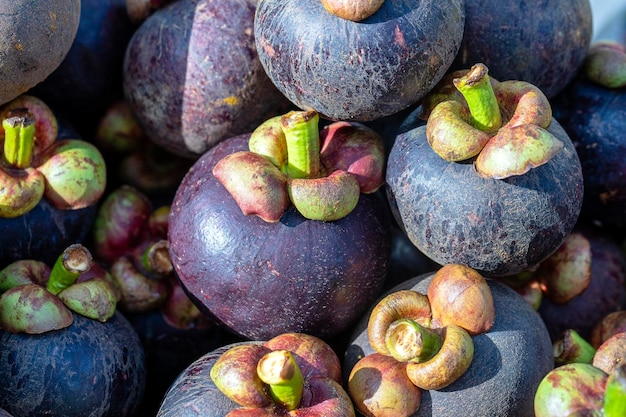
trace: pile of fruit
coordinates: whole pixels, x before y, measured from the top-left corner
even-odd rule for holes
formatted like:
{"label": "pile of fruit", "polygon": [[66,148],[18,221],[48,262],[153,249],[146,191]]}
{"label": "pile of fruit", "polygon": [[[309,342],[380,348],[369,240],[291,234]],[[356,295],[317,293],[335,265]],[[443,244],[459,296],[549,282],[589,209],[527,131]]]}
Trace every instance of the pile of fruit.
{"label": "pile of fruit", "polygon": [[507,417],[626,416],[626,51],[626,2],[614,2],[612,20],[601,2],[588,0],[320,0],[0,0],[0,350],[0,417],[133,417],[252,416],[397,417],[456,416]]}

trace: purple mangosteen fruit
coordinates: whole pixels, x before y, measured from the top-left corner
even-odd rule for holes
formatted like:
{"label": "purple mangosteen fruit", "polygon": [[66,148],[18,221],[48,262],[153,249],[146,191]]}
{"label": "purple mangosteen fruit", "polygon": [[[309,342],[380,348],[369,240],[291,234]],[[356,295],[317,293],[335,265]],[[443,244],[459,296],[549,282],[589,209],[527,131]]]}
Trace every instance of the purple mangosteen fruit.
{"label": "purple mangosteen fruit", "polygon": [[0,378],[3,382],[0,386],[0,405],[13,414],[26,417],[46,415],[57,416],[129,417],[134,415],[143,394],[145,382],[144,353],[139,338],[128,321],[116,309],[118,294],[114,283],[103,268],[97,267],[89,250],[79,243],[67,247],[51,266],[39,260],[25,259],[13,262],[0,271]]}
{"label": "purple mangosteen fruit", "polygon": [[610,228],[625,226],[623,213],[626,208],[626,165],[621,157],[626,148],[626,45],[615,42],[597,42],[592,45],[580,74],[552,101],[555,115],[573,141],[580,159],[584,177],[584,197],[582,215],[591,221],[598,222]]}
{"label": "purple mangosteen fruit", "polygon": [[0,26],[0,54],[3,58],[0,64],[0,75],[3,81],[0,91],[0,104],[4,104],[27,92],[31,88],[43,81],[60,65],[70,49],[77,33],[81,12],[81,0],[57,0],[41,2],[26,0],[5,0],[0,3],[0,13],[3,17]]}
{"label": "purple mangosteen fruit", "polygon": [[70,130],[63,128],[48,104],[33,96],[23,95],[0,107],[2,151],[3,164],[0,168],[0,266],[4,266],[13,261],[31,258],[53,263],[57,253],[70,244],[84,241],[94,220],[97,204],[106,187],[106,166],[103,156],[95,146],[70,134]]}
{"label": "purple mangosteen fruit", "polygon": [[127,13],[125,0],[82,0],[80,18],[75,38],[66,56],[57,68],[44,80],[28,92],[45,101],[72,124],[82,137],[92,138],[97,122],[109,105],[123,96],[122,87],[122,66],[125,49],[135,29]]}
{"label": "purple mangosteen fruit", "polygon": [[589,339],[595,326],[608,314],[626,308],[626,261],[620,246],[603,232],[593,227],[577,226],[557,251],[538,266],[533,275],[541,284],[544,296],[538,310],[554,340],[568,328],[576,330],[583,338]]}
{"label": "purple mangosteen fruit", "polygon": [[176,0],[158,9],[137,28],[126,49],[123,67],[123,83],[124,95],[148,138],[175,154],[195,159],[221,140],[250,131],[267,118],[288,110],[288,102],[267,77],[259,60],[254,41],[253,24],[256,2],[251,0],[228,0],[217,3],[205,0]]}
{"label": "purple mangosteen fruit", "polygon": [[143,348],[135,331],[121,313],[116,312],[105,324],[75,313],[72,325],[66,328],[38,335],[14,334],[0,329],[0,378],[4,381],[0,389],[2,406],[14,415],[23,417],[47,415],[66,416],[107,416],[114,417],[133,416],[143,395],[145,377]]}
{"label": "purple mangosteen fruit", "polygon": [[[405,374],[419,390],[419,401],[415,402],[415,394],[411,394],[403,400],[403,404],[413,403],[417,407],[399,415],[420,416],[533,416],[533,396],[541,380],[554,366],[551,340],[542,320],[527,302],[508,286],[490,279],[484,279],[476,270],[459,264],[448,264],[433,272],[414,277],[394,287],[381,296],[354,328],[343,362],[343,370],[352,398],[359,403],[354,405],[366,416],[388,415],[375,413],[376,399],[383,399],[388,388],[406,394],[412,392],[393,388],[396,384],[387,384],[385,380],[400,382],[382,369],[374,358],[363,366],[362,361],[375,355],[393,359],[405,365]],[[398,406],[399,402],[393,401],[386,404]]]}
{"label": "purple mangosteen fruit", "polygon": [[303,332],[324,338],[336,335],[348,328],[360,315],[383,286],[389,264],[391,239],[390,218],[384,197],[377,192],[383,181],[384,151],[380,135],[360,124],[341,122],[318,129],[318,113],[293,111],[267,120],[251,133],[233,137],[208,150],[190,169],[178,189],[171,208],[168,236],[171,260],[184,288],[202,311],[239,336],[251,339],[264,339],[290,331]]}
{"label": "purple mangosteen fruit", "polygon": [[592,38],[592,13],[589,0],[565,0],[547,1],[521,0],[465,0],[465,10],[466,16],[462,43],[452,69],[464,69],[480,61],[488,66],[493,77],[500,80],[521,80],[529,82],[541,89],[548,98],[555,97],[575,76],[583,62]]}
{"label": "purple mangosteen fruit", "polygon": [[[422,1],[389,0],[382,2],[335,2],[345,4],[330,6],[325,2],[304,2],[296,0],[260,0],[258,4],[254,27],[256,44],[260,59],[269,77],[281,92],[300,109],[318,111],[323,117],[333,120],[370,121],[399,112],[420,100],[443,76],[452,63],[461,43],[465,14],[462,0]],[[360,5],[379,6],[370,16],[357,21],[342,16],[338,9],[356,11]]]}
{"label": "purple mangosteen fruit", "polygon": [[233,343],[218,348],[200,357],[184,370],[173,383],[164,397],[157,415],[159,417],[180,417],[205,416],[209,417],[262,416],[299,416],[354,417],[354,409],[350,398],[341,385],[341,363],[335,351],[321,339],[302,333],[283,333],[265,341],[253,341]]}
{"label": "purple mangosteen fruit", "polygon": [[418,249],[439,264],[460,263],[476,269],[489,276],[511,275],[538,264],[556,250],[575,225],[582,206],[583,181],[580,163],[573,145],[566,133],[552,116],[549,101],[538,88],[524,81],[496,81],[488,76],[488,70],[484,64],[476,64],[469,70],[456,71],[447,75],[407,120],[408,127],[401,127],[388,159],[386,175],[388,198],[395,218]]}

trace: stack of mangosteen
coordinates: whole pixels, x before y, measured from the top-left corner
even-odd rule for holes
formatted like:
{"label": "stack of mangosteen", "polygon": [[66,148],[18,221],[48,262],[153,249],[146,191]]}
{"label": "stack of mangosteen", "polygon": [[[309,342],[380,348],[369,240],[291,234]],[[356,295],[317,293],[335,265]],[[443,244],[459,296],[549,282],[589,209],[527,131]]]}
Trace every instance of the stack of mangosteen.
{"label": "stack of mangosteen", "polygon": [[218,3],[204,0],[56,0],[47,4],[0,0],[3,61],[0,70],[6,79],[0,92],[0,180],[0,413],[18,416],[356,416],[511,416],[624,415],[626,392],[625,349],[626,273],[622,151],[626,76],[626,22],[621,26],[620,39],[596,41],[593,10],[605,5],[590,1],[394,0],[363,1],[227,0]]}

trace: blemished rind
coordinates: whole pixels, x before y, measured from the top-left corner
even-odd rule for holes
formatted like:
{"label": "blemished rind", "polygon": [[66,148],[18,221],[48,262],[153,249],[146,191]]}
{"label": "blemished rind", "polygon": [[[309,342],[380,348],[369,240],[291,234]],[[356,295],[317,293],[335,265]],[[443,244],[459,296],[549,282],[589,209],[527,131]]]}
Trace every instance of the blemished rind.
{"label": "blemished rind", "polygon": [[81,0],[34,1],[29,0],[1,0],[0,5],[0,14],[2,18],[0,25],[0,79],[4,80],[0,85],[0,104],[6,103],[43,81],[59,66],[67,54],[75,38],[78,29],[81,10]]}
{"label": "blemished rind", "polygon": [[397,136],[387,162],[387,195],[395,218],[403,227],[409,238],[418,249],[439,264],[458,263],[472,267],[486,276],[500,276],[511,275],[536,265],[556,250],[573,228],[581,211],[583,191],[583,178],[580,162],[572,141],[554,118],[547,130],[563,142],[564,148],[548,162],[522,175],[501,179],[482,178],[477,172],[471,160],[460,162],[447,162],[434,153],[426,139],[424,126],[410,128]]}
{"label": "blemished rind", "polygon": [[353,121],[369,121],[393,114],[406,108],[420,99],[442,78],[456,55],[461,43],[465,16],[463,0],[427,1],[411,1],[405,0],[387,1],[371,16],[359,23],[334,16],[325,10],[321,2],[305,2],[298,0],[262,1],[258,2],[255,22],[255,40],[260,59],[269,77],[281,92],[299,108],[316,110],[327,119]]}

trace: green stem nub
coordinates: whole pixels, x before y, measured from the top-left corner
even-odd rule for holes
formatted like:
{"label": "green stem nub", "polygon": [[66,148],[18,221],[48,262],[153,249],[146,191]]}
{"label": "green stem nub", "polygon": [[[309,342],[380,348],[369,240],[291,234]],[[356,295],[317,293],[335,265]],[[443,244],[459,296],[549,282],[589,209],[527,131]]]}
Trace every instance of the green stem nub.
{"label": "green stem nub", "polygon": [[287,175],[291,178],[315,178],[319,175],[320,169],[320,144],[318,123],[319,121],[319,114],[314,111],[291,111],[281,117],[281,125],[284,133],[287,146]]}
{"label": "green stem nub", "polygon": [[92,265],[93,259],[91,254],[87,248],[80,244],[74,244],[67,247],[64,251],[58,258],[52,268],[49,279],[46,286],[47,290],[54,294],[59,293],[76,282],[77,278],[83,273],[88,271]]}
{"label": "green stem nub", "polygon": [[553,350],[555,365],[558,366],[570,363],[584,363],[591,364],[593,360],[596,350],[590,343],[583,338],[573,329],[569,329],[564,331],[560,338],[553,343]]}
{"label": "green stem nub", "polygon": [[24,169],[30,166],[32,159],[34,147],[35,125],[35,120],[32,114],[25,108],[19,108],[11,111],[6,118],[2,121],[2,125],[5,132],[4,153],[4,159],[9,166],[20,169]]}
{"label": "green stem nub", "polygon": [[386,333],[386,346],[392,357],[401,362],[423,362],[430,359],[441,349],[442,339],[438,333],[421,325],[415,321],[410,319],[400,319],[393,322],[389,327]]}
{"label": "green stem nub", "polygon": [[161,277],[168,275],[173,271],[173,267],[169,253],[169,245],[167,239],[162,239],[151,244],[141,253],[140,260],[142,266],[149,274]]}
{"label": "green stem nub", "polygon": [[471,115],[473,125],[480,130],[487,132],[496,132],[501,126],[502,122],[502,118],[498,102],[492,87],[488,74],[488,68],[483,64],[480,63],[473,66],[468,73],[461,77],[453,80],[454,85],[457,89],[464,97],[468,105]]}
{"label": "green stem nub", "polygon": [[289,411],[296,409],[299,405],[303,394],[304,382],[303,376],[291,352],[284,350],[275,350],[262,357],[258,363],[257,368],[257,373],[260,379],[269,386],[270,393],[275,403],[283,407]]}

